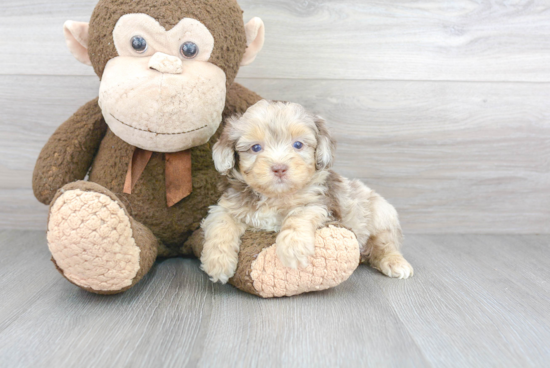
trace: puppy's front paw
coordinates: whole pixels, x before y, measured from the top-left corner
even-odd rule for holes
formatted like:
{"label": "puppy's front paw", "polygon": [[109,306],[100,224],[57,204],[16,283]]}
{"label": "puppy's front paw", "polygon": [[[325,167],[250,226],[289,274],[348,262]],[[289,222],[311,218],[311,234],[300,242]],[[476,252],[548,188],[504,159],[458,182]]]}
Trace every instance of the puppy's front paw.
{"label": "puppy's front paw", "polygon": [[402,279],[406,279],[413,276],[414,272],[413,267],[406,261],[402,255],[388,255],[381,260],[379,266],[380,271],[384,274],[389,277]]}
{"label": "puppy's front paw", "polygon": [[201,258],[201,269],[208,274],[213,282],[219,282],[223,284],[227,283],[230,278],[234,275],[237,267],[238,259],[238,252],[231,252],[227,253],[211,249],[207,250],[208,243],[206,243]]}
{"label": "puppy's front paw", "polygon": [[291,230],[283,230],[278,234],[276,241],[276,246],[277,256],[285,267],[289,267],[295,269],[300,265],[305,268],[308,264],[308,257],[313,255],[315,252],[314,244],[315,240],[314,234],[309,234]]}

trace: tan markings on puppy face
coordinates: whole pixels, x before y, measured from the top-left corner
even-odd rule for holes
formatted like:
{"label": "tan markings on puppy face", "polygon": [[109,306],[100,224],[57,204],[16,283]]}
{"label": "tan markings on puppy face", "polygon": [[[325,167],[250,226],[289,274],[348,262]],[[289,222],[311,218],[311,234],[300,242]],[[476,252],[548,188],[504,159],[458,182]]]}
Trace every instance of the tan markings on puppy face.
{"label": "tan markings on puppy face", "polygon": [[316,169],[315,151],[317,143],[314,119],[300,105],[280,103],[270,104],[262,101],[250,109],[242,118],[232,123],[233,133],[236,139],[235,148],[239,155],[239,169],[246,183],[256,191],[269,197],[292,193],[304,188],[310,181]]}

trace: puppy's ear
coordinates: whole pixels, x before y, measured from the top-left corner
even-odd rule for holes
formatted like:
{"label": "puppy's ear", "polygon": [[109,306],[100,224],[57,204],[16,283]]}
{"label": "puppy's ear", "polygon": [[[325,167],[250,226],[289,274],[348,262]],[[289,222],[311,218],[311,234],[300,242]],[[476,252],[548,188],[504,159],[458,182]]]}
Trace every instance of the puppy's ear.
{"label": "puppy's ear", "polygon": [[233,169],[235,165],[235,141],[231,139],[230,134],[230,130],[232,129],[231,118],[226,123],[226,125],[218,141],[213,148],[213,158],[216,169],[219,172],[223,175],[227,175],[229,171]]}
{"label": "puppy's ear", "polygon": [[324,169],[328,169],[332,166],[334,161],[335,143],[328,130],[327,125],[324,119],[318,116],[315,116],[315,124],[318,130],[317,138],[316,159],[316,168],[319,170]]}

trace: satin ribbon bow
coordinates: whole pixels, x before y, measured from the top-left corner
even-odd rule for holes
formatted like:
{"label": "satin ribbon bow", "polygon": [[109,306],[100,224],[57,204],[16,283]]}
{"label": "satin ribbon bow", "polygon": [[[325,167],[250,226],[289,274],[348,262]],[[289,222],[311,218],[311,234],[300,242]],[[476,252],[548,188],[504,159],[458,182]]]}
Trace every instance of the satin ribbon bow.
{"label": "satin ribbon bow", "polygon": [[[166,198],[168,207],[172,207],[183,199],[190,195],[192,191],[191,151],[187,150],[175,153],[165,153],[165,170]],[[131,194],[137,181],[141,176],[152,156],[153,152],[135,148],[132,159],[129,165],[124,187],[124,193]]]}

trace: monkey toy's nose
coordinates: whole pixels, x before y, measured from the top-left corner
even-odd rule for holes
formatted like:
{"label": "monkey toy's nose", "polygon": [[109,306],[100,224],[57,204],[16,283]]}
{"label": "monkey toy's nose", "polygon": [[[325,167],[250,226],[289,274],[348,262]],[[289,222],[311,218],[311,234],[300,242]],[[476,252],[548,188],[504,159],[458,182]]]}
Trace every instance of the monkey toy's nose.
{"label": "monkey toy's nose", "polygon": [[151,58],[149,62],[149,68],[157,71],[161,73],[170,74],[181,74],[183,71],[183,66],[182,62],[180,58],[159,52],[156,52]]}
{"label": "monkey toy's nose", "polygon": [[288,166],[286,165],[275,165],[271,168],[273,172],[277,177],[281,178],[285,176],[288,170]]}

